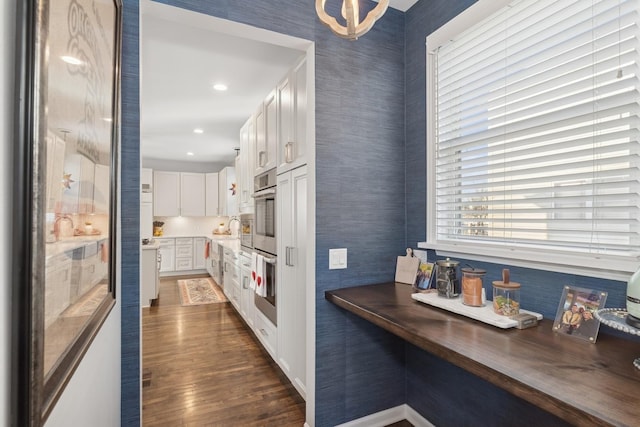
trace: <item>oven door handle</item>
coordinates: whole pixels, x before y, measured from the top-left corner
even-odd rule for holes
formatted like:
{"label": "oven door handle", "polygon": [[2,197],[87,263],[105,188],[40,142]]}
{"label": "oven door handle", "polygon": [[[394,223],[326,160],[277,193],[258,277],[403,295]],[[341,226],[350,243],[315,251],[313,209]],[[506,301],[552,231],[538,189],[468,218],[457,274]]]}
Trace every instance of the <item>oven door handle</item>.
{"label": "oven door handle", "polygon": [[265,257],[263,257],[264,261],[269,264],[276,264],[277,258],[275,257],[271,258]]}
{"label": "oven door handle", "polygon": [[269,188],[271,189],[267,189],[259,191],[258,191],[252,194],[253,199],[263,198],[267,197],[267,196],[276,194],[276,189],[274,188]]}

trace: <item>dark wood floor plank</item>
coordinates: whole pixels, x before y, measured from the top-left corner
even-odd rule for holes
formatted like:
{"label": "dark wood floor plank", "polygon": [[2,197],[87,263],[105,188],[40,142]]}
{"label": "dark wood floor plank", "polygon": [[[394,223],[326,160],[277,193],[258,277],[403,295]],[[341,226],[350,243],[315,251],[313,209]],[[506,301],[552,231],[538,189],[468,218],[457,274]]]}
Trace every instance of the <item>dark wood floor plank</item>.
{"label": "dark wood floor plank", "polygon": [[161,279],[159,300],[150,307],[142,309],[143,327],[143,371],[145,375],[145,386],[143,390],[143,425],[147,427],[163,426],[300,426],[304,424],[305,403],[270,357],[265,352],[229,302],[195,306],[181,306],[177,286],[177,278]]}

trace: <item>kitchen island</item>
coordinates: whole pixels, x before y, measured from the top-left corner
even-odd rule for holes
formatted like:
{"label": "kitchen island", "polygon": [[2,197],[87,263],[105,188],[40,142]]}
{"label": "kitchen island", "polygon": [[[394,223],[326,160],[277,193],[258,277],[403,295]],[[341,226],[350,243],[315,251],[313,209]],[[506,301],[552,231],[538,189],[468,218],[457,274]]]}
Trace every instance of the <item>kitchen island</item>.
{"label": "kitchen island", "polygon": [[634,368],[632,362],[640,353],[640,343],[601,333],[596,345],[556,334],[552,330],[552,321],[543,319],[538,326],[527,329],[501,329],[415,301],[411,297],[413,290],[409,285],[388,283],[326,291],[325,298],[330,302],[400,337],[414,345],[451,363],[572,424],[599,425],[637,426],[640,419],[640,406],[637,401],[640,390],[640,372]]}

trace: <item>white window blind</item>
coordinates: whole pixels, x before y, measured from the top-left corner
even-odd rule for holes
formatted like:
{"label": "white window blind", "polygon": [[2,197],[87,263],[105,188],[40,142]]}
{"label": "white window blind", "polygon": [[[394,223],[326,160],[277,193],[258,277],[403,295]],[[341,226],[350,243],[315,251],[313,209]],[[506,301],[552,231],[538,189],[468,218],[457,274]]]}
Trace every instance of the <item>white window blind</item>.
{"label": "white window blind", "polygon": [[588,266],[609,256],[628,262],[630,271],[637,269],[640,250],[640,177],[638,44],[640,40],[638,2],[625,0],[579,1],[522,0],[514,2],[444,42],[433,45],[427,40],[430,100],[429,111],[429,241],[437,247],[464,247],[466,252],[484,252],[495,246],[529,255],[528,249],[544,254],[566,252],[579,265]]}

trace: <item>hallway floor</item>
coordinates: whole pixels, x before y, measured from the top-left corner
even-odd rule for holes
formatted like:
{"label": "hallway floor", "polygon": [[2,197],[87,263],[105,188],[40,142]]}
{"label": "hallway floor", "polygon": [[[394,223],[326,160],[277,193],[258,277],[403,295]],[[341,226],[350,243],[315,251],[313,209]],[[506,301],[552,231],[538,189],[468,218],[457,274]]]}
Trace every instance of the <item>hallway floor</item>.
{"label": "hallway floor", "polygon": [[143,426],[303,426],[305,417],[305,403],[270,357],[263,349],[230,303],[218,303],[195,306],[180,306],[177,281],[181,277],[161,278],[159,297],[152,307],[142,309],[143,357]]}

